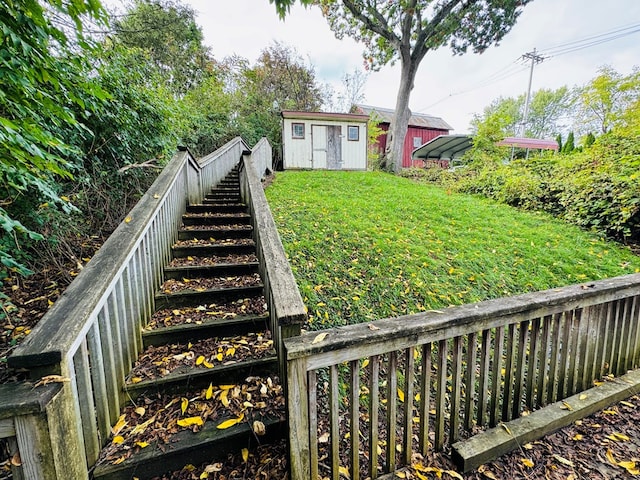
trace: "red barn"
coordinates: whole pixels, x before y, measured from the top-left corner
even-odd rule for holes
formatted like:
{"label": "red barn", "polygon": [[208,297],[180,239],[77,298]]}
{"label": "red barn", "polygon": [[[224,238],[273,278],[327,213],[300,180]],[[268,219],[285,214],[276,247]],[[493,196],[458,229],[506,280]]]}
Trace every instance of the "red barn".
{"label": "red barn", "polygon": [[[440,135],[447,135],[453,128],[441,118],[423,114],[416,114],[412,113],[408,125],[408,130],[404,142],[402,166],[404,168],[413,167],[422,167],[425,165],[423,160],[411,160],[412,151]],[[356,105],[355,113],[363,114],[371,116],[375,113],[375,118],[380,122],[378,126],[385,132],[377,138],[377,145],[380,152],[384,152],[387,141],[387,133],[395,110],[362,105]]]}

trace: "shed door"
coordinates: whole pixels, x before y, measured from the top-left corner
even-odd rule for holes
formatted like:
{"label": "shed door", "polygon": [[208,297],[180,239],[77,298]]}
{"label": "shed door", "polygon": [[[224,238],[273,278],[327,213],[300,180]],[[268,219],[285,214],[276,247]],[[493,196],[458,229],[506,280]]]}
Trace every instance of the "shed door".
{"label": "shed door", "polygon": [[342,143],[341,126],[327,126],[327,154],[326,152],[327,169],[338,170],[342,168]]}
{"label": "shed door", "polygon": [[317,169],[323,169],[327,168],[327,126],[319,125],[312,125],[311,129],[312,131],[312,168]]}

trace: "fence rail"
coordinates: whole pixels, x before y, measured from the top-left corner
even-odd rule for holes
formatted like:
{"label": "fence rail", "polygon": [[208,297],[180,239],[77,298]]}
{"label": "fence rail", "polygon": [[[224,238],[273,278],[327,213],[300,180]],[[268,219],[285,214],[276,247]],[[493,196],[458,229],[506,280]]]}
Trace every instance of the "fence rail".
{"label": "fence rail", "polygon": [[[25,342],[19,346],[9,360],[11,367],[29,369],[31,377],[36,380],[46,375],[60,375],[65,381],[61,390],[55,398],[55,408],[48,406],[50,416],[68,420],[68,429],[59,445],[51,445],[53,439],[43,440],[44,432],[54,435],[51,418],[42,413],[27,422],[18,422],[31,427],[15,434],[23,436],[22,443],[36,442],[36,449],[50,449],[22,464],[25,478],[44,478],[54,480],[87,478],[87,469],[94,464],[125,401],[125,377],[142,348],[141,331],[154,311],[154,294],[162,282],[163,268],[171,259],[171,247],[177,238],[177,231],[187,204],[200,202],[206,190],[223,178],[239,161],[247,146],[240,138],[236,138],[217,151],[198,162],[186,151],[181,151],[171,160],[145,195],[34,329]],[[49,459],[61,456],[61,460],[51,463]],[[47,464],[37,460],[48,456]]]}
{"label": "fence rail", "polygon": [[376,478],[410,462],[412,453],[419,452],[426,456],[429,449],[439,450],[465,437],[476,427],[493,426],[591,387],[595,380],[607,374],[619,375],[640,364],[640,274],[446,309],[441,312],[430,312],[309,333],[286,340],[292,480],[326,477],[338,480],[341,468],[348,468],[351,479]]}

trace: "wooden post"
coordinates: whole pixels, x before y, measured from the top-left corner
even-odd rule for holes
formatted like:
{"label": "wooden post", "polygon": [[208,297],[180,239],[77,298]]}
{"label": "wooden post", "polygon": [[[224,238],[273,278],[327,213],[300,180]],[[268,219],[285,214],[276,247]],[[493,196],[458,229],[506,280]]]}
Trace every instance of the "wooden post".
{"label": "wooden post", "polygon": [[291,480],[307,480],[311,479],[310,460],[309,426],[308,390],[306,362],[304,358],[288,362],[288,407],[289,429],[289,453],[291,476]]}

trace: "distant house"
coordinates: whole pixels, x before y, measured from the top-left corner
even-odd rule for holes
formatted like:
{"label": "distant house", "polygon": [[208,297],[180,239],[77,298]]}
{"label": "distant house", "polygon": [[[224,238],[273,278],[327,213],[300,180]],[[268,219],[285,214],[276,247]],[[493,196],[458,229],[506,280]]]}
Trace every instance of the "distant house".
{"label": "distant house", "polygon": [[[407,134],[405,138],[403,152],[402,167],[406,168],[414,166],[425,166],[424,161],[417,159],[412,159],[412,151],[429,141],[441,135],[447,135],[453,128],[441,118],[424,114],[420,114],[412,113],[409,121]],[[384,152],[387,144],[387,133],[394,114],[394,110],[382,108],[362,105],[356,105],[355,112],[359,114],[370,115],[374,114],[380,121],[379,126],[385,133],[379,136],[377,141],[377,145],[380,152]]]}
{"label": "distant house", "polygon": [[367,170],[367,129],[368,115],[318,112],[284,111],[280,113],[283,119],[283,169],[317,169],[340,170]]}

